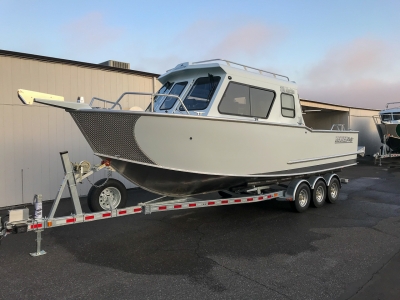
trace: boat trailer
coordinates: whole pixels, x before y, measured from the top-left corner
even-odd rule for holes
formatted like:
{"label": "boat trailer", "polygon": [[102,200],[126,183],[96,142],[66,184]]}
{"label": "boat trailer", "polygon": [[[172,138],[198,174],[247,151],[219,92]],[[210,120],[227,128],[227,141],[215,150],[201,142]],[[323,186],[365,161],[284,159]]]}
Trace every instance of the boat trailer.
{"label": "boat trailer", "polygon": [[[36,194],[33,202],[35,210],[33,216],[29,216],[29,209],[27,208],[9,210],[9,217],[0,217],[0,242],[6,235],[30,232],[36,232],[36,251],[29,254],[34,257],[47,254],[41,247],[41,233],[46,229],[119,217],[136,214],[149,214],[157,212],[241,204],[259,202],[270,200],[290,201],[294,209],[299,212],[305,211],[310,204],[319,207],[326,201],[334,204],[338,198],[341,183],[348,183],[347,179],[340,179],[336,173],[327,173],[323,175],[294,179],[286,186],[280,186],[276,188],[269,186],[256,186],[243,190],[238,191],[238,194],[231,192],[220,192],[224,199],[201,200],[193,197],[175,198],[164,196],[133,206],[121,208],[114,207],[109,196],[106,200],[109,210],[87,213],[83,212],[76,185],[94,173],[106,168],[110,173],[114,171],[110,165],[110,161],[104,161],[99,165],[91,168],[89,163],[85,161],[78,164],[71,164],[67,151],[60,153],[65,175],[47,218],[43,217],[42,206],[42,194]],[[69,190],[74,208],[74,213],[68,216],[54,217],[66,185]],[[109,176],[100,186],[92,185],[97,188],[101,188],[108,180]]]}

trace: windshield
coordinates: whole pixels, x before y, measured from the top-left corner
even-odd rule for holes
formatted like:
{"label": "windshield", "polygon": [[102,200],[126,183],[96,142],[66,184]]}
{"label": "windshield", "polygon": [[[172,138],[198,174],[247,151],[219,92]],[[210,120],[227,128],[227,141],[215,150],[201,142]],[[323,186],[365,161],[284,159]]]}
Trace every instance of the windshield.
{"label": "windshield", "polygon": [[400,113],[393,113],[393,120],[397,120],[396,121],[400,120]]}
{"label": "windshield", "polygon": [[381,120],[384,121],[391,121],[392,117],[391,119],[391,113],[384,113],[386,114],[381,114]]}
{"label": "windshield", "polygon": [[[168,110],[172,108],[178,100],[176,97],[166,97],[161,107],[160,106],[160,110]],[[180,82],[176,84],[175,84],[171,90],[169,94],[173,95],[180,96],[187,84],[187,82]]]}
{"label": "windshield", "polygon": [[[184,104],[188,110],[203,110],[207,108],[210,101],[220,81],[220,76],[212,76],[210,73],[208,77],[202,77],[197,79],[189,94],[184,100]],[[182,106],[180,106],[180,110],[184,110]]]}

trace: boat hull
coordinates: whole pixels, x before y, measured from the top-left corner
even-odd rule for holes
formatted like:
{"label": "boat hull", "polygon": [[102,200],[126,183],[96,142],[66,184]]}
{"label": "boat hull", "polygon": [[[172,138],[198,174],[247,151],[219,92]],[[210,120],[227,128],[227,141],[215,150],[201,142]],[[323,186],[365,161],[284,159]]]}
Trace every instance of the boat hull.
{"label": "boat hull", "polygon": [[150,191],[165,195],[177,196],[199,194],[245,184],[255,181],[265,181],[318,173],[339,169],[356,163],[358,133],[350,131],[316,131],[303,126],[286,125],[252,121],[242,121],[226,119],[140,112],[109,111],[99,110],[69,111],[95,153],[102,158],[110,158],[112,166],[120,173],[136,184]]}
{"label": "boat hull", "polygon": [[[377,128],[381,141],[381,143],[387,143],[385,144],[394,152],[400,152],[400,124],[387,124],[381,123],[383,124],[377,124]],[[386,142],[385,141],[385,135],[386,137]]]}
{"label": "boat hull", "polygon": [[[337,171],[344,167],[350,166],[356,164],[356,159],[352,159],[335,163],[321,165],[317,167],[310,167],[306,169],[293,170],[289,170],[276,173],[263,174],[251,176],[230,176],[201,174],[191,172],[174,170],[156,167],[148,165],[124,161],[117,159],[111,159],[111,166],[120,174],[137,185],[151,192],[163,195],[177,197],[200,194],[216,191],[224,190],[228,190],[235,187],[239,189],[243,187],[273,184],[290,180],[294,178],[305,177],[330,171]],[[109,159],[109,157],[101,157],[104,159]]]}

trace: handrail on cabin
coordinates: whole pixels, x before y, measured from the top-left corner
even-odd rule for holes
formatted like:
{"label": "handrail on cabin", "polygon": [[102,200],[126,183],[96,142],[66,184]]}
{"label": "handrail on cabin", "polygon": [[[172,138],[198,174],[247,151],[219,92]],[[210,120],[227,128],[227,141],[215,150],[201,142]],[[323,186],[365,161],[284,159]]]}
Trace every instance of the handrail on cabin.
{"label": "handrail on cabin", "polygon": [[277,76],[285,78],[288,81],[290,81],[288,76],[287,78],[287,76],[264,70],[252,67],[238,63],[222,59],[213,59],[209,60],[202,61],[196,62],[191,63],[193,64],[198,64],[215,61],[222,61],[226,63],[229,67],[232,64],[240,66],[244,68],[244,70],[248,71],[248,69],[257,70],[262,76],[264,72],[265,73],[273,75],[276,79]]}
{"label": "handrail on cabin", "polygon": [[386,108],[388,108],[390,104],[400,104],[400,102],[390,102],[392,103],[387,103],[386,106]]}

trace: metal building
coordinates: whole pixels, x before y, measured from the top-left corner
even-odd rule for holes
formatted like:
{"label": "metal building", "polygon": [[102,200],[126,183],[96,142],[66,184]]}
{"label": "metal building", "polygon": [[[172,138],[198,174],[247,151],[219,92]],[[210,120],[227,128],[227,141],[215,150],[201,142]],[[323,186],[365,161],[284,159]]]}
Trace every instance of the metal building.
{"label": "metal building", "polygon": [[[41,193],[44,200],[54,199],[64,175],[59,155],[59,151],[69,151],[71,160],[77,162],[84,159],[94,164],[99,163],[99,159],[94,154],[69,114],[59,109],[37,104],[28,107],[23,105],[17,97],[17,89],[24,89],[63,96],[68,101],[75,101],[79,97],[83,97],[88,103],[93,96],[109,100],[115,100],[125,91],[154,92],[159,89],[158,74],[129,70],[129,64],[110,60],[100,64],[93,64],[41,56],[0,50],[0,154],[2,165],[0,172],[0,207],[31,203],[34,194]],[[303,99],[301,103],[303,108],[306,126],[318,129],[330,129],[333,124],[344,124],[346,128],[360,131],[359,144],[365,146],[367,154],[371,155],[379,150],[380,140],[372,116],[378,114],[378,110],[355,108],[312,101]],[[150,99],[144,95],[126,99],[125,107],[138,106],[146,109]],[[80,195],[86,195],[91,185],[86,180],[78,189]],[[120,180],[129,188],[135,186],[116,173],[112,175]],[[104,177],[106,173],[98,172],[89,179],[94,182]]]}
{"label": "metal building", "polygon": [[[68,150],[72,161],[88,160],[93,164],[99,163],[99,159],[94,154],[69,114],[62,110],[42,105],[35,104],[29,107],[23,105],[17,96],[17,89],[25,89],[63,96],[68,101],[75,101],[80,95],[87,103],[94,96],[104,99],[115,100],[125,91],[153,92],[159,89],[160,85],[156,78],[160,75],[126,69],[126,64],[110,61],[99,65],[22,53],[0,50],[0,155],[2,163],[0,170],[0,207],[22,204],[31,202],[34,194],[41,193],[44,200],[54,199],[64,175],[59,155],[60,151]],[[136,106],[146,108],[149,102],[149,98],[136,96],[127,100],[129,107]],[[86,195],[91,185],[87,182],[79,186],[79,194]],[[134,186],[117,174],[112,175],[118,179],[123,181],[128,188]],[[96,181],[106,176],[104,173],[92,176],[91,181]]]}

